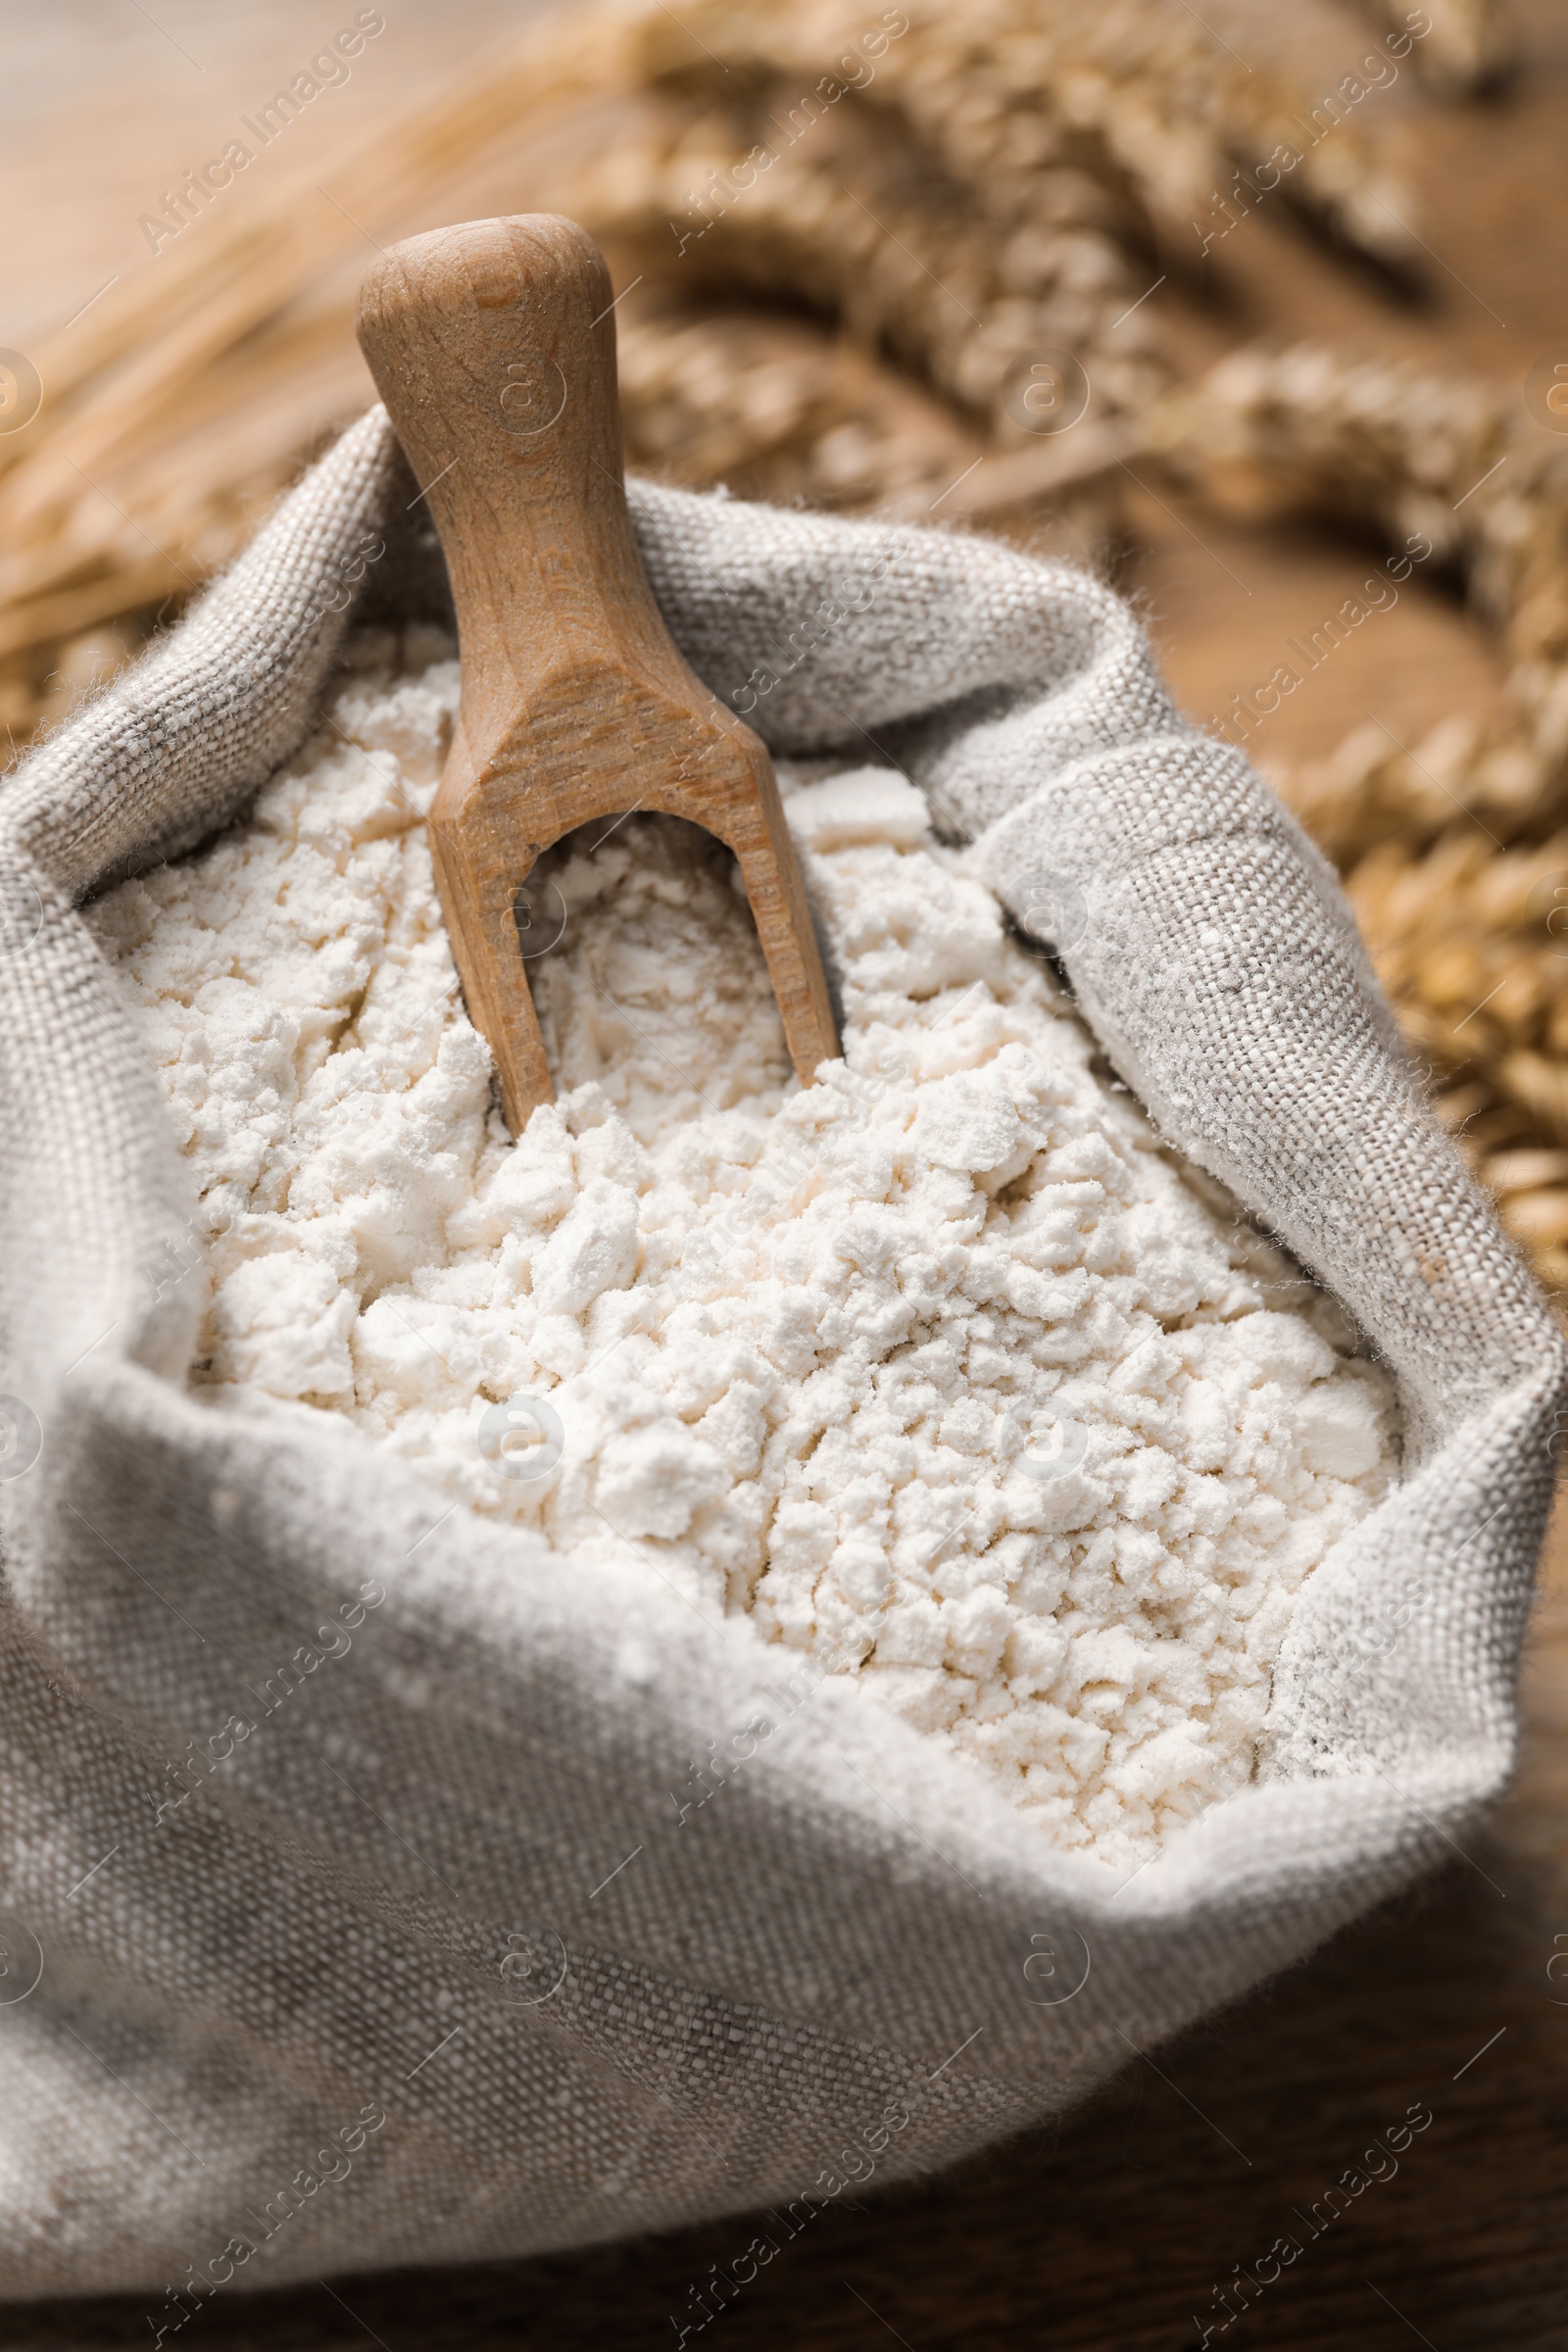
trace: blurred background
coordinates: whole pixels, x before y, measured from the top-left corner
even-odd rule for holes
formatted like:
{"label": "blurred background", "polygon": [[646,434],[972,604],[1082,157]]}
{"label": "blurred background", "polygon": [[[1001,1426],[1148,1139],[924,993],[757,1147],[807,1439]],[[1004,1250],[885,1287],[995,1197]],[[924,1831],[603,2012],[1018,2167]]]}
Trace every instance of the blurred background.
{"label": "blurred background", "polygon": [[[715,0],[333,2],[65,0],[50,14],[5,0],[0,199],[13,229],[0,270],[0,759],[19,757],[170,622],[303,466],[372,396],[351,330],[356,284],[379,246],[438,223],[508,211],[567,211],[601,239],[615,277],[627,463],[663,479],[787,503],[989,531],[1094,567],[1140,602],[1184,709],[1249,750],[1336,863],[1442,1114],[1551,1293],[1568,1298],[1568,7],[1563,0]],[[822,2219],[820,2238],[718,2323],[727,2345],[965,2351],[981,2342],[1158,2352],[1203,2343],[1562,2347],[1568,2299],[1568,1600],[1552,1563],[1531,1651],[1526,1769],[1494,1834],[1440,1881],[1221,2022],[1131,2072],[1083,2115],[947,2182]],[[202,2314],[209,2339],[238,2346],[638,2345],[678,2340],[690,2285],[746,2241],[728,2225],[679,2239],[450,2278],[345,2281]],[[1436,2119],[1405,2164],[1264,2292],[1244,2274],[1413,2099]],[[141,2343],[142,2314],[108,2305],[19,2318],[23,2347]]]}

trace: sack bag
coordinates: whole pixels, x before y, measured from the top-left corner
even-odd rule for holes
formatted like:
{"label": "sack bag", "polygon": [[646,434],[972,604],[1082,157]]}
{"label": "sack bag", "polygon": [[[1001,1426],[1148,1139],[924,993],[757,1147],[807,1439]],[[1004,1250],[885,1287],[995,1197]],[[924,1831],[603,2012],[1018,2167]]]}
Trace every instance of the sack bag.
{"label": "sack bag", "polygon": [[[1129,2059],[1289,1963],[1459,1844],[1511,1767],[1516,1661],[1550,1489],[1565,1352],[1544,1301],[1424,1102],[1331,870],[1242,757],[1178,716],[1128,607],[1088,576],[994,543],[632,486],[636,532],[659,602],[691,663],[783,753],[885,745],[952,834],[976,841],[1002,902],[1045,868],[1080,893],[1088,919],[1062,956],[1082,1012],[1167,1140],[1214,1174],[1338,1295],[1396,1377],[1407,1432],[1402,1481],[1304,1584],[1278,1668],[1259,1771],[1129,1878],[1050,1838],[940,1746],[834,1681],[781,1697],[793,1660],[742,1618],[711,1627],[643,1572],[554,1556],[543,1541],[458,1510],[351,1425],[200,1405],[184,1385],[203,1312],[198,1280],[150,1287],[141,1269],[188,1244],[193,1200],[155,1077],[75,902],[220,826],[307,734],[365,562],[411,489],[380,410],[351,429],[171,637],[29,757],[0,794],[0,1057],[4,1829],[0,1999],[0,2277],[9,2295],[144,2289],[168,2329],[211,2295],[356,2268],[516,2256],[768,2205],[746,2274],[852,2183],[906,2178],[1060,2111]],[[312,1676],[264,1737],[232,1737],[249,1687],[338,1625],[355,1654]],[[440,597],[427,544],[373,566],[408,597]],[[720,1787],[690,1822],[667,1801],[718,1743]],[[159,1818],[171,1758],[227,1756]]]}

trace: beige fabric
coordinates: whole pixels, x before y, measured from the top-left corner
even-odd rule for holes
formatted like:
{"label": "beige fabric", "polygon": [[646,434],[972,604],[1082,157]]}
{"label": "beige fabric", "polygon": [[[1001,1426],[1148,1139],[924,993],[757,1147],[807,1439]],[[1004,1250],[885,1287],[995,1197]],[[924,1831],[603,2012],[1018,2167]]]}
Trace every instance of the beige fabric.
{"label": "beige fabric", "polygon": [[[981,839],[1002,896],[1024,914],[1044,869],[1080,891],[1089,919],[1064,961],[1104,1047],[1167,1130],[1326,1275],[1397,1371],[1414,1436],[1406,1482],[1308,1583],[1278,1678],[1265,1771],[1129,1880],[1054,1850],[1027,1817],[854,1691],[797,1686],[746,1621],[711,1626],[642,1574],[561,1562],[527,1537],[451,1511],[355,1430],[209,1408],[184,1392],[204,1279],[184,1239],[191,1203],[153,1078],[73,903],[100,880],[193,840],[233,811],[305,731],[343,622],[326,608],[361,545],[405,499],[378,411],[351,431],[165,646],[32,756],[0,796],[1,1316],[6,1607],[0,1628],[5,1777],[0,1999],[0,2276],[6,2293],[141,2287],[197,2279],[218,2294],[335,2269],[519,2253],[766,2203],[786,2222],[850,2179],[906,2175],[1061,2108],[1128,2057],[1251,1984],[1448,1851],[1510,1767],[1516,1651],[1548,1493],[1564,1350],[1518,1259],[1425,1110],[1329,870],[1239,756],[1177,718],[1128,609],[1084,576],[977,541],[635,489],[639,540],[662,607],[698,668],[780,748],[875,747],[910,772],[953,829]],[[682,1821],[677,1797],[718,1741],[731,1758],[709,1802]]]}

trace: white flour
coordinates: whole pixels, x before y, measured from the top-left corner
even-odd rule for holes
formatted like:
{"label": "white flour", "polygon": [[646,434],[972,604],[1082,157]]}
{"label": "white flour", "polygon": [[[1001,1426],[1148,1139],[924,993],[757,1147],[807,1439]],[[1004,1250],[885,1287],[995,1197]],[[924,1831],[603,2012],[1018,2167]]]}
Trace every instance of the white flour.
{"label": "white flour", "polygon": [[[709,1615],[745,1608],[767,1638],[860,1678],[884,1702],[999,1777],[1056,1840],[1133,1867],[1180,1821],[1250,1779],[1277,1651],[1302,1580],[1396,1474],[1392,1392],[1331,1304],[1233,1218],[1219,1191],[1161,1152],[1131,1097],[1110,1085],[1050,972],[1015,942],[962,854],[933,843],[918,794],[889,769],[781,779],[844,1007],[845,1061],[808,1091],[795,1086],[750,915],[726,852],[690,829],[637,815],[554,851],[531,882],[530,972],[562,1096],[514,1146],[490,1101],[490,1056],[462,1012],[422,828],[457,701],[457,665],[425,631],[400,678],[371,640],[322,730],[262,792],[248,820],[196,856],[114,890],[89,917],[123,977],[192,1166],[215,1283],[199,1378],[207,1392],[342,1412],[477,1510],[539,1526],[563,1553],[629,1552]],[[536,1398],[548,1440],[528,1454],[493,1406]]]}

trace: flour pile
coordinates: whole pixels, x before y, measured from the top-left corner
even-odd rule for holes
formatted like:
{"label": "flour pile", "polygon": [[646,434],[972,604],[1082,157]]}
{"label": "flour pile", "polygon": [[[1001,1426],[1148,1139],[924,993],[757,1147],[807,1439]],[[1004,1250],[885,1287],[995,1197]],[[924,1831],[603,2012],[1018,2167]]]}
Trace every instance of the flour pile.
{"label": "flour pile", "polygon": [[[1157,1145],[1133,1099],[1110,1082],[1048,968],[1014,939],[963,855],[931,839],[921,797],[890,768],[780,773],[844,1015],[845,1060],[808,1091],[795,1085],[750,915],[728,854],[693,829],[636,814],[557,847],[530,880],[523,941],[560,1095],[513,1145],[491,1102],[489,1054],[463,1014],[422,829],[459,698],[451,645],[424,630],[362,641],[324,727],[262,791],[248,819],[195,856],[117,888],[89,911],[159,1069],[201,1200],[196,1224],[216,1282],[196,1379],[208,1398],[345,1414],[473,1509],[539,1527],[562,1553],[631,1556],[710,1615],[745,1609],[767,1639],[859,1680],[907,1720],[998,1777],[1056,1840],[1132,1868],[1174,1827],[1251,1777],[1278,1650],[1303,1579],[1397,1474],[1392,1389],[1330,1302]],[[531,1453],[495,1408],[537,1399]]]}

